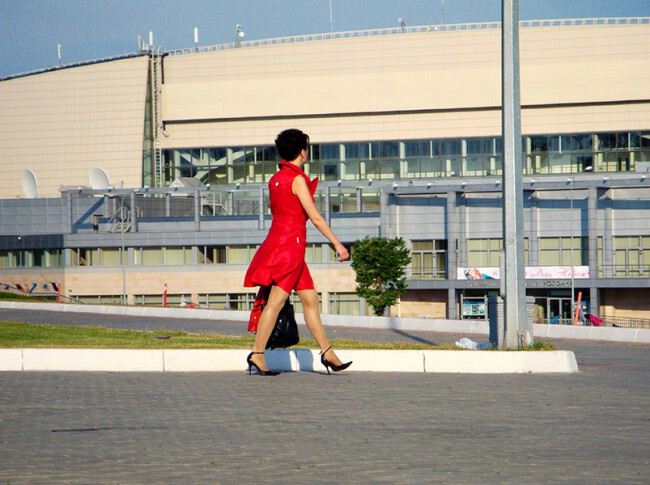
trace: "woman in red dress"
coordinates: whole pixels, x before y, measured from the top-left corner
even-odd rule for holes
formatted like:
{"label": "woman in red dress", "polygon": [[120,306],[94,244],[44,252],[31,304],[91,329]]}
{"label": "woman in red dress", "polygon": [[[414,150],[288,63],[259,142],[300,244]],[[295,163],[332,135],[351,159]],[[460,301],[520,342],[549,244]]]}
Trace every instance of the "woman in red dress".
{"label": "woman in red dress", "polygon": [[318,179],[309,180],[301,167],[308,159],[309,136],[299,130],[289,129],[280,133],[275,141],[278,152],[282,160],[279,165],[279,170],[269,181],[270,206],[272,215],[272,224],[266,239],[257,251],[246,273],[244,285],[248,287],[257,286],[272,286],[266,304],[260,317],[254,346],[247,358],[250,373],[253,366],[261,375],[278,375],[266,367],[264,351],[280,310],[284,305],[292,290],[296,291],[303,305],[306,325],[321,348],[321,361],[329,372],[329,368],[338,371],[347,368],[352,362],[342,363],[330,346],[320,318],[318,296],[305,259],[306,239],[306,223],[308,219],[332,244],[338,254],[339,261],[349,260],[348,250],[342,245],[315,206],[313,195],[316,190]]}

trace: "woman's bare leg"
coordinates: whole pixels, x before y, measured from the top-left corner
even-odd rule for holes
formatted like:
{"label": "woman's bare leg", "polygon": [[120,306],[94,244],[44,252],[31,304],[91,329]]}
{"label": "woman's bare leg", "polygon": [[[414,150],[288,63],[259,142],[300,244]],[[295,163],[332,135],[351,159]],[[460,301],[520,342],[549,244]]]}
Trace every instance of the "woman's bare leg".
{"label": "woman's bare leg", "polygon": [[[290,294],[279,287],[274,285],[271,289],[267,302],[260,316],[255,341],[253,347],[253,352],[264,352],[266,345],[275,325],[279,313]],[[254,354],[251,359],[263,370],[269,370],[266,366],[264,354]]]}
{"label": "woman's bare leg", "polygon": [[[297,293],[302,303],[306,324],[310,332],[319,345],[321,351],[326,350],[330,345],[323,326],[320,316],[320,312],[318,300],[318,295],[315,289],[299,290]],[[332,349],[326,353],[326,359],[335,365],[340,365],[341,362]]]}

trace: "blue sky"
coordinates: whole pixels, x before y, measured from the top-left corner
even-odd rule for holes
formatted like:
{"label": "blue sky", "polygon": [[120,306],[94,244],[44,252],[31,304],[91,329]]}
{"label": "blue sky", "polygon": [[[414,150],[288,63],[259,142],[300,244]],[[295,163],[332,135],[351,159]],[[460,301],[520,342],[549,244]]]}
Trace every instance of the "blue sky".
{"label": "blue sky", "polygon": [[[138,35],[147,38],[149,30],[154,32],[154,43],[168,49],[193,46],[193,27],[199,27],[200,44],[207,45],[234,41],[234,24],[243,24],[246,40],[330,31],[329,0],[0,0],[0,77],[56,65],[56,45],[61,42],[64,63],[97,59],[136,51]],[[333,13],[333,30],[338,31],[397,26],[397,17],[403,17],[408,25],[434,24],[442,21],[441,0],[331,0]],[[520,0],[520,15],[521,19],[650,16],[650,0]],[[448,23],[499,20],[501,0],[444,0],[444,21]]]}

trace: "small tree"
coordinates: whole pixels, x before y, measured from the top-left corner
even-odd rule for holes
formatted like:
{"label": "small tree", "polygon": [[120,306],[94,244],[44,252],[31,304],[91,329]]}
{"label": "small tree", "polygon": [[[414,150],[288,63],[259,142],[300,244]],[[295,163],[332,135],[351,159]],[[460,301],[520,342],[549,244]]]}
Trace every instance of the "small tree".
{"label": "small tree", "polygon": [[357,294],[365,299],[373,309],[376,315],[383,315],[386,308],[394,304],[406,290],[405,268],[410,262],[410,253],[402,238],[367,237],[354,243],[352,258],[352,268],[356,271]]}

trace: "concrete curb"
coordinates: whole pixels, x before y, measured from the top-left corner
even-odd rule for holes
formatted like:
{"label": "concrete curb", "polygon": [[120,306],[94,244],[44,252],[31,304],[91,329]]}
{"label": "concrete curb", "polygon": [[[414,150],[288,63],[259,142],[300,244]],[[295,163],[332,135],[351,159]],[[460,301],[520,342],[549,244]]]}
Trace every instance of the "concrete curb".
{"label": "concrete curb", "polygon": [[[1,301],[0,308],[81,313],[186,319],[200,319],[248,322],[249,312],[220,310],[199,309],[115,306],[107,305],[84,305],[44,303],[9,302]],[[385,329],[411,331],[425,331],[461,334],[470,334],[489,335],[488,322],[481,320],[473,321],[417,318],[378,317],[374,316],[368,317],[324,314],[320,317],[325,325],[348,327]],[[563,339],[592,340],[650,344],[650,329],[555,325],[535,324],[533,329],[534,337],[539,337]],[[305,324],[303,314],[297,314],[296,319],[299,324]]]}
{"label": "concrete curb", "polygon": [[[248,350],[176,349],[162,350],[114,349],[0,349],[0,371],[94,371],[117,372],[200,372],[245,371],[247,367],[245,360]],[[342,359],[355,361],[348,371],[384,372],[471,373],[572,373],[580,371],[573,352],[567,351],[508,352],[488,351],[469,351],[373,350],[339,350],[339,355]],[[318,351],[305,349],[267,351],[266,358],[269,369],[281,371],[324,371]]]}

